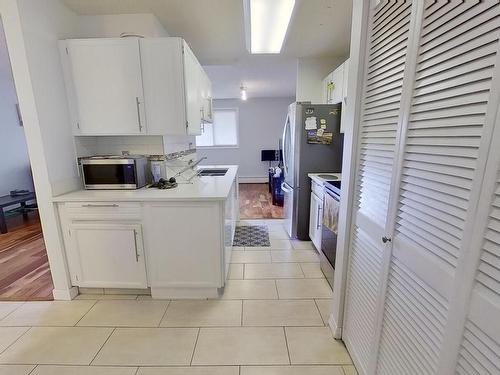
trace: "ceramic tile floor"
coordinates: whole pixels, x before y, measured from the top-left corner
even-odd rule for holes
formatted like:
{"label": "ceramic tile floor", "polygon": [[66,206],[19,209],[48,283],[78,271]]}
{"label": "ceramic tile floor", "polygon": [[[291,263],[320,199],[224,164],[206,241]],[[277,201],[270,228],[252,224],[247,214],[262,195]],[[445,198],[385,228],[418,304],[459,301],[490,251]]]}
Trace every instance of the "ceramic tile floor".
{"label": "ceramic tile floor", "polygon": [[164,301],[152,300],[147,296],[85,294],[72,301],[12,303],[0,301],[0,375],[328,375],[355,375],[356,371],[342,342],[334,340],[327,325],[332,293],[320,269],[318,254],[310,242],[290,241],[279,220],[242,221],[240,225],[259,224],[268,226],[271,240],[271,248],[237,248],[231,261],[229,279],[223,296],[217,300],[180,300]]}

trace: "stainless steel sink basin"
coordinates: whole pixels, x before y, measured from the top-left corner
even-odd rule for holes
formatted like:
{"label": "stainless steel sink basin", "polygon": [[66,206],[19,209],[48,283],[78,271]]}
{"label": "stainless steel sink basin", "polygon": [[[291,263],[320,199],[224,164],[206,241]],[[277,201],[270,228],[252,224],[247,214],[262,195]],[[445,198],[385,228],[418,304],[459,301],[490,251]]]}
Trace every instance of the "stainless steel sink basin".
{"label": "stainless steel sink basin", "polygon": [[228,170],[227,168],[225,169],[208,168],[204,169],[201,169],[198,173],[199,176],[225,176]]}
{"label": "stainless steel sink basin", "polygon": [[319,174],[318,177],[328,180],[337,180],[338,178],[337,176],[330,174]]}

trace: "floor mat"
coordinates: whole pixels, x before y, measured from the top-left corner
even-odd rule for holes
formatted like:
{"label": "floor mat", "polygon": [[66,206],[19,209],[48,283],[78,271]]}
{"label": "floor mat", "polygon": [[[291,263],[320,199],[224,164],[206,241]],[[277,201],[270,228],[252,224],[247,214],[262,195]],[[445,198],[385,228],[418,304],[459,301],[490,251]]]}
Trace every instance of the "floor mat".
{"label": "floor mat", "polygon": [[270,245],[269,234],[267,226],[263,225],[264,226],[236,226],[235,234],[233,242],[233,246],[248,247],[269,247]]}

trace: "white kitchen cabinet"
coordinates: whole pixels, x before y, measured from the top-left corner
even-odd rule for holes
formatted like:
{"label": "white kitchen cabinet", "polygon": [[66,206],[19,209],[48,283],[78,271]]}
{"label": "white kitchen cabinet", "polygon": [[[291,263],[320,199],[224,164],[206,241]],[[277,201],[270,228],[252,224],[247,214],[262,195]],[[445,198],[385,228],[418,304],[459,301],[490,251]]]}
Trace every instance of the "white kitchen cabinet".
{"label": "white kitchen cabinet", "polygon": [[62,52],[67,58],[63,62],[68,91],[72,91],[69,98],[75,102],[70,105],[75,133],[80,135],[131,134],[146,134],[145,122],[144,101],[139,44],[139,40],[135,38],[86,39],[66,40]]}
{"label": "white kitchen cabinet", "polygon": [[224,286],[224,256],[225,252],[224,243],[224,230],[223,205],[219,202],[200,202],[189,202],[149,203],[145,205],[146,244],[148,251],[148,268],[153,298],[188,298],[217,297],[217,289]]}
{"label": "white kitchen cabinet", "polygon": [[[347,104],[347,84],[349,64],[349,59],[342,64],[338,67],[326,77],[324,78],[323,83],[323,98],[325,104],[334,104],[341,103],[343,112],[345,111]],[[341,121],[341,133],[345,133],[345,121]]]}
{"label": "white kitchen cabinet", "polygon": [[342,102],[343,88],[343,79],[344,69],[343,65],[342,65],[328,75],[323,81],[325,95],[325,104],[334,104]]}
{"label": "white kitchen cabinet", "polygon": [[212,115],[211,100],[211,83],[196,57],[183,38],[115,38],[67,40],[60,42],[62,61],[70,109],[75,135],[132,135],[136,134],[157,135],[200,135],[202,121],[211,122]]}
{"label": "white kitchen cabinet", "polygon": [[148,134],[165,135],[201,135],[201,125],[203,114],[204,103],[202,99],[204,94],[208,95],[211,86],[207,89],[205,79],[211,85],[209,80],[195,56],[185,41],[180,38],[167,37],[169,38],[145,38],[140,40],[142,66],[144,86],[146,115],[148,123]]}
{"label": "white kitchen cabinet", "polygon": [[[343,67],[343,83],[342,92],[343,90],[342,97],[342,113],[345,114],[347,109],[348,103],[348,95],[347,91],[348,85],[349,59],[344,62]],[[345,133],[346,129],[346,123],[345,119],[346,119],[345,115],[341,115],[341,133]]]}
{"label": "white kitchen cabinet", "polygon": [[342,91],[343,105],[347,104],[347,92],[348,80],[349,62],[350,60],[348,59],[344,62],[343,67],[343,78]]}
{"label": "white kitchen cabinet", "polygon": [[202,111],[202,121],[205,122],[212,123],[213,121],[212,93],[211,81],[202,69],[201,82],[201,89]]}
{"label": "white kitchen cabinet", "polygon": [[81,221],[73,221],[69,226],[69,240],[71,244],[68,256],[74,285],[82,287],[107,288],[147,288],[147,280],[144,250],[141,225],[119,222]]}
{"label": "white kitchen cabinet", "polygon": [[321,249],[321,240],[322,222],[322,218],[323,202],[322,198],[317,195],[313,192],[311,192],[310,211],[309,236],[315,247],[319,250]]}
{"label": "white kitchen cabinet", "polygon": [[201,127],[203,107],[202,93],[201,93],[203,81],[202,80],[202,70],[192,51],[186,44],[184,47],[183,59],[184,63],[184,77],[185,85],[186,107],[186,124],[188,135],[201,135]]}

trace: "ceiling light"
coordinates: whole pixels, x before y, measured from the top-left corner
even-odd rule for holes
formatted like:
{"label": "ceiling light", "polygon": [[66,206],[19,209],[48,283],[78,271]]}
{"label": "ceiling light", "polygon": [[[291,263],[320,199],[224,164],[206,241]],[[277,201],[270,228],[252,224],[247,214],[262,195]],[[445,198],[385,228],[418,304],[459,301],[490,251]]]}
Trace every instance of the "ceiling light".
{"label": "ceiling light", "polygon": [[245,87],[243,86],[241,86],[240,89],[241,100],[245,101],[246,99],[247,101],[247,91]]}
{"label": "ceiling light", "polygon": [[280,52],[283,45],[295,4],[295,0],[243,0],[244,5],[244,9],[246,40],[247,49],[253,54],[272,53],[276,54]]}

